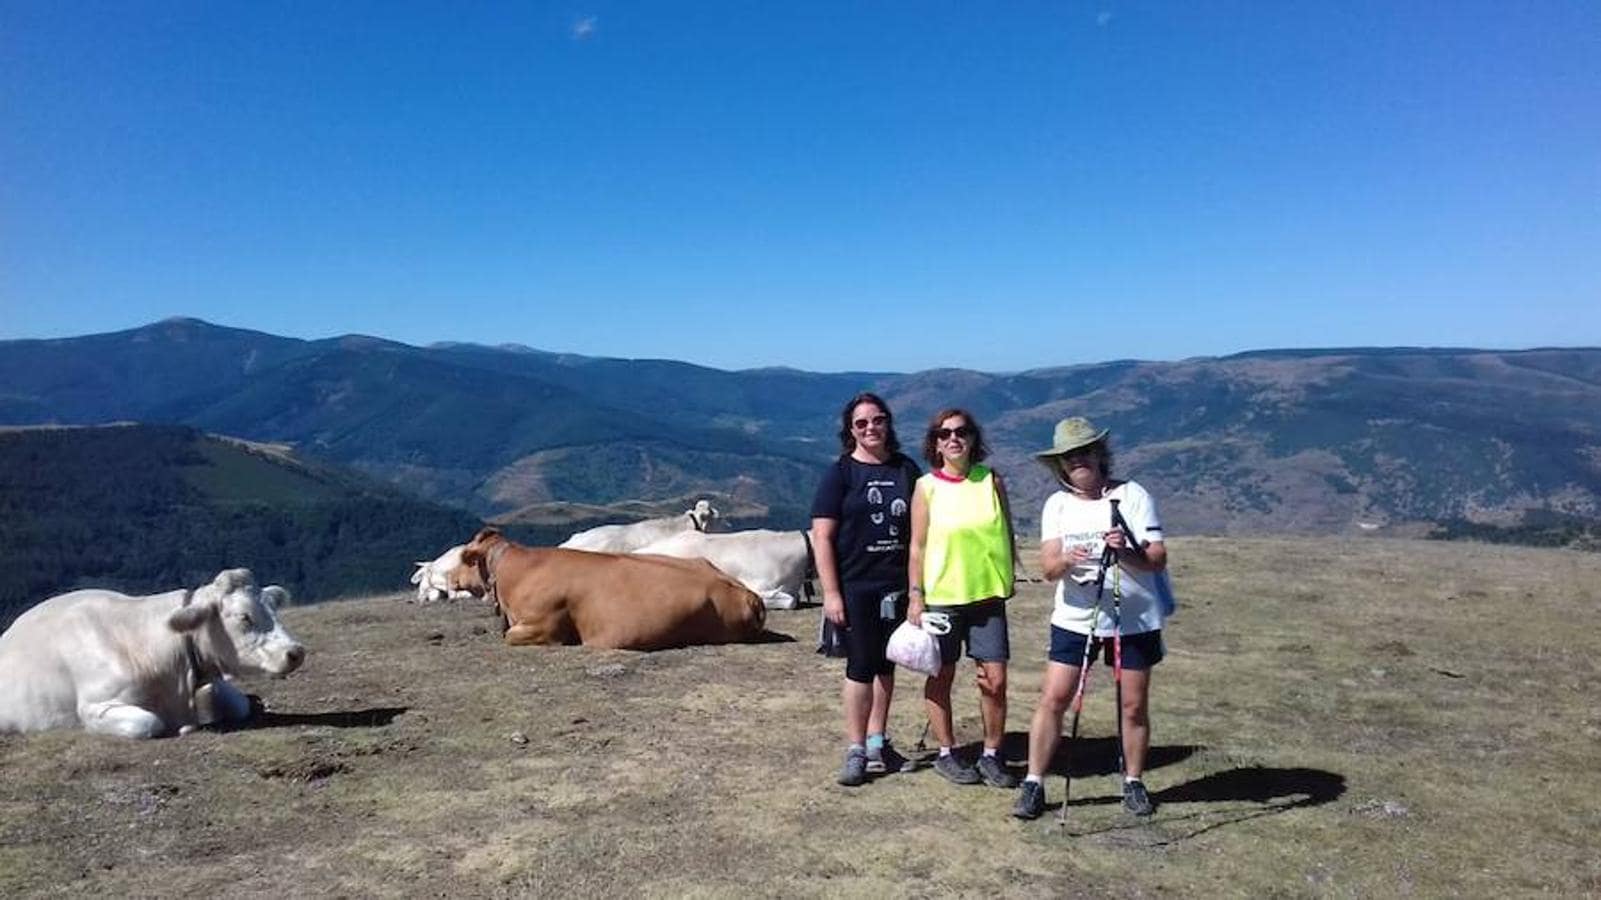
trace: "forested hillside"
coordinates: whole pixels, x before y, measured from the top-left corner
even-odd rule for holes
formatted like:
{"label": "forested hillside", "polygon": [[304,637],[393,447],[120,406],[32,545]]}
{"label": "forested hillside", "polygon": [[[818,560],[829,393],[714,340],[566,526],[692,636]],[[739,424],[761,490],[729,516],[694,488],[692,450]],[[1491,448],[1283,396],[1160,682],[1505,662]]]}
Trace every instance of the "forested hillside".
{"label": "forested hillside", "polygon": [[249,567],[262,583],[283,583],[301,603],[405,586],[413,561],[469,538],[480,522],[468,514],[401,495],[383,485],[330,467],[305,464],[278,448],[248,445],[177,426],[117,426],[94,428],[34,428],[0,431],[0,583],[0,623],[46,596],[89,584],[139,593],[199,585],[226,567]]}

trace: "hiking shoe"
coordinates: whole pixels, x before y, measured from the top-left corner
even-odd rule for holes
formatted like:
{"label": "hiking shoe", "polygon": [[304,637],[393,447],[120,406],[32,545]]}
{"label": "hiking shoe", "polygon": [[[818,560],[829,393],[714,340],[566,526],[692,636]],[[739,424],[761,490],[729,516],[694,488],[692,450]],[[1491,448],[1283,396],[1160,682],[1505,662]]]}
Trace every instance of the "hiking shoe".
{"label": "hiking shoe", "polygon": [[1012,811],[1012,815],[1017,818],[1030,820],[1035,819],[1042,815],[1045,809],[1045,792],[1043,782],[1024,781]]}
{"label": "hiking shoe", "polygon": [[860,786],[866,781],[867,759],[863,750],[852,748],[846,752],[841,770],[837,779],[838,783],[845,786]]}
{"label": "hiking shoe", "polygon": [[866,772],[872,774],[891,774],[898,773],[906,769],[908,760],[896,751],[891,742],[886,740],[881,748],[869,747],[866,752]]}
{"label": "hiking shoe", "polygon": [[1017,787],[1018,779],[1008,771],[998,755],[982,755],[977,764],[977,770],[985,783],[998,788],[1009,789]]}
{"label": "hiking shoe", "polygon": [[934,764],[935,771],[943,777],[955,784],[962,785],[979,784],[982,779],[978,772],[972,766],[968,766],[953,754],[940,756]]}
{"label": "hiking shoe", "polygon": [[1138,780],[1124,782],[1123,808],[1135,816],[1150,816],[1154,810],[1154,805],[1143,783]]}

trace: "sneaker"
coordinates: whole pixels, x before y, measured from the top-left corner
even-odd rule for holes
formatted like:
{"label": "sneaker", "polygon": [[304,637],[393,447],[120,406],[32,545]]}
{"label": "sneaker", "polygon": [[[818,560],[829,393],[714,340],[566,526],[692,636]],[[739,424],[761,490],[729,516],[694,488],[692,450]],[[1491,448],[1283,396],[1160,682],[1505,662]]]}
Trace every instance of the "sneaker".
{"label": "sneaker", "polygon": [[1011,789],[1017,787],[1018,779],[1008,771],[998,755],[983,755],[978,759],[977,770],[985,782],[994,787],[1005,789]]}
{"label": "sneaker", "polygon": [[838,783],[845,786],[858,786],[864,784],[866,777],[867,757],[861,749],[852,748],[847,750],[842,767],[837,779]]}
{"label": "sneaker", "polygon": [[1123,808],[1127,811],[1137,816],[1150,816],[1154,810],[1154,805],[1143,783],[1138,780],[1124,782]]}
{"label": "sneaker", "polygon": [[972,767],[965,764],[956,755],[952,754],[939,757],[934,764],[935,771],[943,777],[955,784],[962,785],[979,784],[982,779],[978,772]]}
{"label": "sneaker", "polygon": [[1042,815],[1045,809],[1045,792],[1043,782],[1024,781],[1012,811],[1013,816],[1020,819],[1035,819]]}
{"label": "sneaker", "polygon": [[894,774],[905,770],[908,760],[896,751],[891,742],[886,740],[880,749],[869,747],[866,752],[866,772],[872,774]]}

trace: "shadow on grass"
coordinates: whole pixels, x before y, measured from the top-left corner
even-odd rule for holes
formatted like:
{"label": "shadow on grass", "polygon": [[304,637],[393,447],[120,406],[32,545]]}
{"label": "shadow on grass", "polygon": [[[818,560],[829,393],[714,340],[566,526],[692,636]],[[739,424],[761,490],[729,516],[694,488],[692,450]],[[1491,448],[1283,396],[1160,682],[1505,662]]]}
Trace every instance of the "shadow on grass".
{"label": "shadow on grass", "polygon": [[796,638],[787,634],[765,629],[758,637],[750,642],[759,644],[780,643],[792,643],[796,642]]}
{"label": "shadow on grass", "polygon": [[[1114,774],[1119,772],[1116,737],[1080,738],[1071,744],[1065,737],[1059,743],[1046,775],[1059,777],[1067,773],[1070,762],[1074,778]],[[1181,762],[1205,748],[1197,745],[1154,745],[1147,750],[1146,770],[1155,769]],[[1000,754],[1020,779],[1028,758],[1028,732],[1006,732]],[[931,732],[926,731],[911,751],[920,763],[931,765],[937,755]],[[982,741],[970,741],[955,748],[954,752],[969,761],[976,760],[983,748]]]}
{"label": "shadow on grass", "polygon": [[252,715],[244,722],[210,725],[208,729],[220,732],[302,726],[318,726],[340,728],[371,728],[388,726],[400,715],[409,711],[409,707],[376,707],[356,710],[319,713],[279,713],[265,710],[258,696],[251,694],[249,698],[251,702]]}
{"label": "shadow on grass", "polygon": [[[1302,767],[1285,768],[1250,766],[1217,772],[1152,793],[1159,809],[1153,821],[1171,831],[1177,828],[1189,829],[1155,842],[1155,846],[1173,845],[1221,827],[1293,810],[1324,805],[1342,796],[1346,789],[1345,777],[1337,773]],[[1202,810],[1176,815],[1162,815],[1161,806],[1175,803],[1242,803],[1250,806],[1221,810]],[[1116,794],[1069,800],[1068,807],[1121,804],[1121,797]],[[1134,821],[1086,831],[1072,832],[1076,837],[1143,827],[1146,822]],[[1060,810],[1062,804],[1050,804],[1051,809]]]}
{"label": "shadow on grass", "polygon": [[[1071,775],[1075,778],[1117,774],[1120,770],[1118,755],[1118,742],[1115,736],[1080,738],[1070,742],[1065,736],[1060,740],[1047,770],[1049,774],[1059,776],[1068,774],[1071,765]],[[1175,764],[1189,758],[1205,748],[1197,745],[1153,745],[1147,750],[1146,769],[1151,770]],[[1006,752],[1011,759],[1026,759],[1028,734],[1019,732],[1007,735]]]}
{"label": "shadow on grass", "polygon": [[248,724],[255,729],[309,725],[343,728],[374,727],[386,727],[400,715],[408,711],[410,707],[377,707],[358,710],[321,713],[284,713],[264,712]]}

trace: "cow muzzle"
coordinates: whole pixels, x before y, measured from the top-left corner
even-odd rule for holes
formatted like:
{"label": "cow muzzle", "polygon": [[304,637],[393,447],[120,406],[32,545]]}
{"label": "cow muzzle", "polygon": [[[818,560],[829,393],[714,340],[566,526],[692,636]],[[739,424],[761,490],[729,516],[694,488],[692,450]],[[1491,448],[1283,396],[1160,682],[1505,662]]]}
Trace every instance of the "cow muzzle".
{"label": "cow muzzle", "polygon": [[304,662],[306,655],[306,649],[300,643],[291,643],[280,655],[276,655],[271,664],[265,667],[271,676],[280,678],[286,676],[299,668]]}

